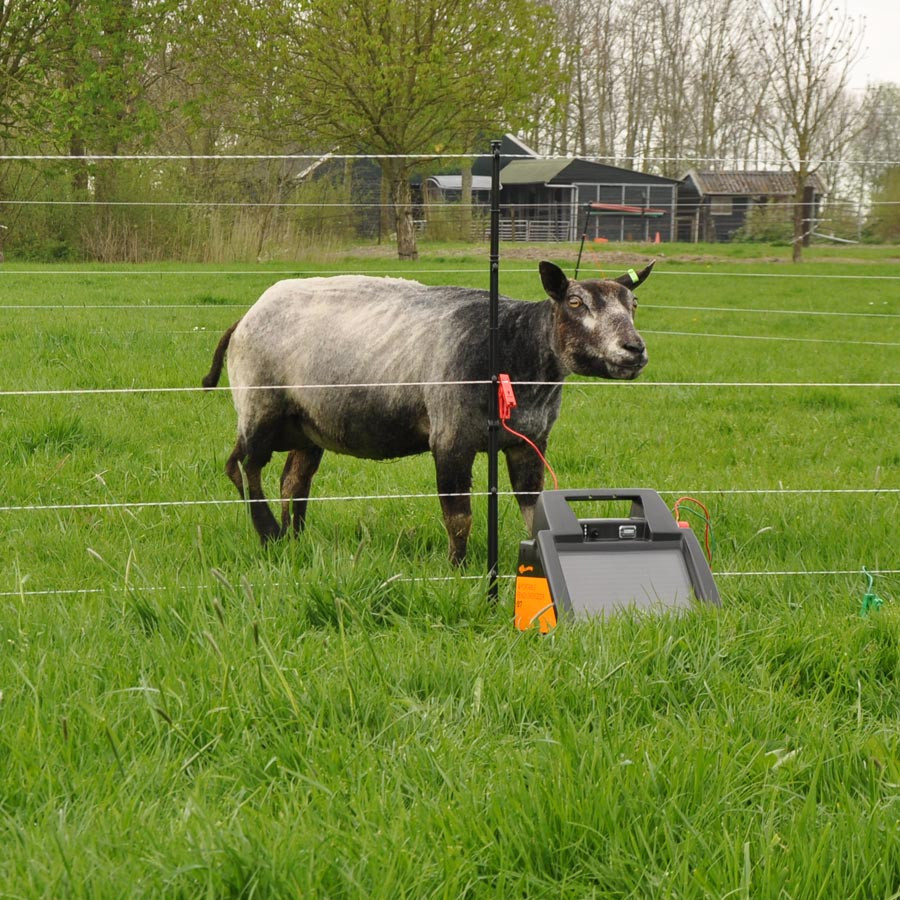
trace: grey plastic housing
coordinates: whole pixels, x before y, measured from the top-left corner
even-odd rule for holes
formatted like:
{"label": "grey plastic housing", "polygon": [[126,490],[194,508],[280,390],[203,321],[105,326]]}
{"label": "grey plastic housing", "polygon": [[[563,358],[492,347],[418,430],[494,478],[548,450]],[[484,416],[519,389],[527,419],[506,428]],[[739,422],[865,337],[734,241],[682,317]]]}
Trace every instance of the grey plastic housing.
{"label": "grey plastic housing", "polygon": [[[539,495],[533,519],[532,540],[520,543],[519,563],[531,565],[547,579],[557,615],[591,616],[608,614],[621,609],[666,609],[692,606],[698,601],[721,606],[719,594],[706,558],[693,531],[680,527],[659,495],[651,489],[594,489],[547,491]],[[628,518],[578,518],[577,505],[589,501],[630,501]]]}

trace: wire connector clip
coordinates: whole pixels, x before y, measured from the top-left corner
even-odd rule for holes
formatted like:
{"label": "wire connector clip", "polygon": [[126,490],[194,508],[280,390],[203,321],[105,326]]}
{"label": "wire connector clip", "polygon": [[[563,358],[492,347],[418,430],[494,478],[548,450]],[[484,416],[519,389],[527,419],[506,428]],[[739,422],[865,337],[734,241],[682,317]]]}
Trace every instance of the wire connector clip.
{"label": "wire connector clip", "polygon": [[510,418],[512,410],[517,406],[517,403],[509,375],[505,373],[499,374],[498,398],[498,413],[500,420],[505,422]]}

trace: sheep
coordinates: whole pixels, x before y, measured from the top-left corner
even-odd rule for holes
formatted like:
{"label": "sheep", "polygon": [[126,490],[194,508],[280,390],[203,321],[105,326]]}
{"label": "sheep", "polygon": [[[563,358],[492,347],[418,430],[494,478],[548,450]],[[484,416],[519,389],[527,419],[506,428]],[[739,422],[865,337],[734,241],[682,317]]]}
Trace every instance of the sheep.
{"label": "sheep", "polygon": [[[412,280],[348,275],[282,280],[265,291],[251,309],[222,335],[202,385],[208,389],[218,384],[225,356],[238,423],[238,437],[224,469],[242,497],[249,496],[252,521],[263,543],[304,528],[311,483],[326,450],[368,459],[387,459],[432,452],[451,563],[464,563],[472,521],[470,495],[474,455],[487,450],[489,428],[488,291],[459,287],[427,286]],[[649,361],[645,344],[634,326],[635,289],[648,278],[654,263],[613,280],[571,280],[554,264],[543,260],[538,267],[547,299],[538,303],[499,297],[500,371],[508,373],[516,387],[518,406],[510,423],[543,451],[560,408],[562,383],[569,374],[628,380],[636,378]],[[540,459],[522,440],[502,431],[499,442],[518,504],[529,530],[544,471]],[[260,475],[275,451],[289,451],[281,479],[282,523],[277,523],[263,493]]]}

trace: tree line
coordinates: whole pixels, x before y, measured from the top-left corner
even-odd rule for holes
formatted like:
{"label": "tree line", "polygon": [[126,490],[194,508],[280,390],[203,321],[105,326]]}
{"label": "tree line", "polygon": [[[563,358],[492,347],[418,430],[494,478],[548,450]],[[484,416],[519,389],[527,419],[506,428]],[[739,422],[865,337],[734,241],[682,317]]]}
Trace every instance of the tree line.
{"label": "tree line", "polygon": [[465,225],[470,154],[486,150],[489,139],[509,130],[546,155],[579,155],[672,178],[690,169],[778,168],[794,172],[798,189],[794,242],[797,248],[802,185],[813,170],[825,181],[835,215],[849,199],[858,209],[876,201],[866,227],[878,239],[896,238],[900,229],[888,200],[896,199],[900,125],[900,85],[871,85],[862,98],[849,92],[849,76],[861,49],[862,24],[812,0],[253,0],[4,0],[0,28],[0,215],[7,252],[35,256],[139,259],[184,256],[217,259],[303,252],[303,244],[375,235],[396,239],[400,257],[416,256],[416,235],[410,186],[414,176],[447,169],[463,170],[464,200],[458,211]]}

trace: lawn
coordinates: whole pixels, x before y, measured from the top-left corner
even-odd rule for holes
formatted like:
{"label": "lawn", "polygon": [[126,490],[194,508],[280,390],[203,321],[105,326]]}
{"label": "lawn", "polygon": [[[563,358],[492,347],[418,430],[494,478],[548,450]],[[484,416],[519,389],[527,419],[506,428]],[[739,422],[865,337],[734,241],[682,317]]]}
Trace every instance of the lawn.
{"label": "lawn", "polygon": [[[486,501],[477,496],[468,568],[451,570],[428,456],[381,464],[326,454],[315,484],[308,531],[300,539],[262,548],[222,468],[234,440],[234,413],[228,393],[197,390],[219,336],[270,283],[285,275],[353,271],[487,287],[486,251],[428,245],[415,265],[364,252],[293,264],[133,267],[5,265],[0,270],[0,844],[0,897],[74,896],[535,897],[892,897],[900,892],[900,560],[900,297],[897,254],[889,248],[814,248],[794,267],[785,248],[701,247],[680,254],[667,245],[639,297],[638,321],[651,362],[639,381],[627,384],[570,379],[548,454],[563,487],[651,487],[670,503],[690,492],[710,507],[721,610],[562,624],[549,638],[512,628],[512,574],[523,529],[501,465],[501,601],[486,601]],[[571,247],[503,247],[499,285],[506,295],[541,300],[537,260],[546,256],[573,270]],[[649,255],[639,246],[592,248],[582,261],[582,277],[620,274]],[[866,566],[883,607],[860,616]],[[486,464],[478,460],[474,490],[486,490]],[[266,488],[277,495],[277,463]]]}

